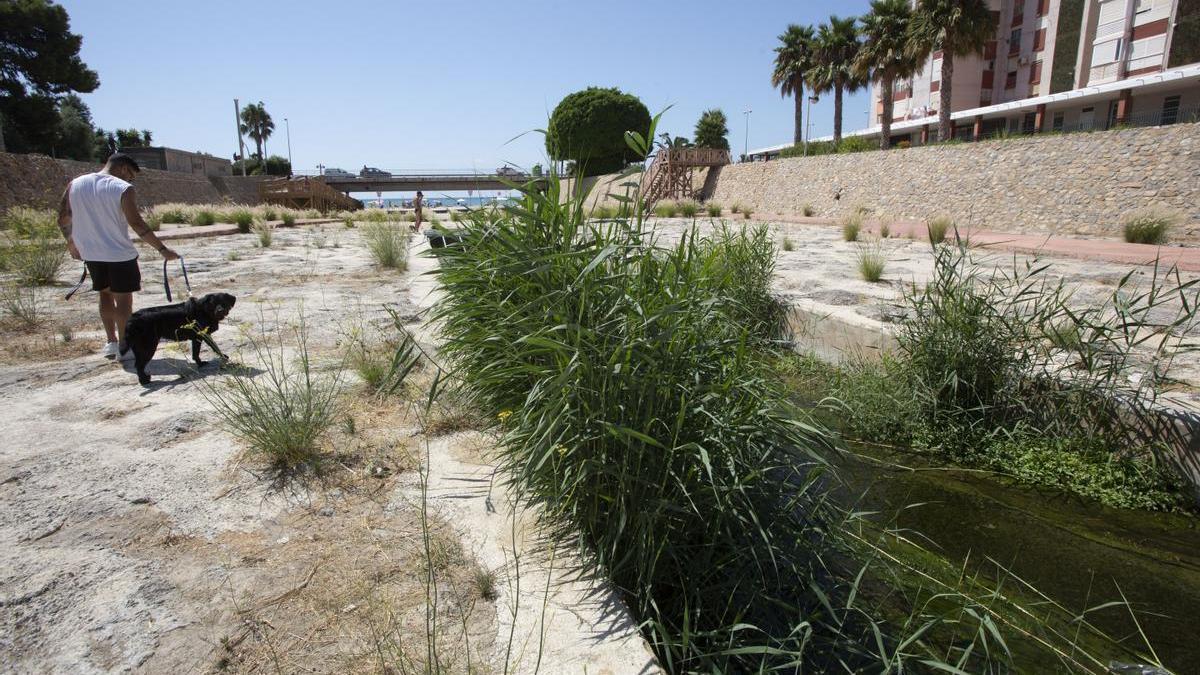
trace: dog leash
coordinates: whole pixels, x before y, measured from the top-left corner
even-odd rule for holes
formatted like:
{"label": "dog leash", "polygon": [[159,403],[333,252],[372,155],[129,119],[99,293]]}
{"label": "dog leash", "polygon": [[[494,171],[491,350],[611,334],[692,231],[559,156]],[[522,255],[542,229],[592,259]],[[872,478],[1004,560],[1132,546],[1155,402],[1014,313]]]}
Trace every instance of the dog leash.
{"label": "dog leash", "polygon": [[78,292],[82,287],[88,275],[88,271],[85,263],[82,273],[78,282],[68,291],[64,297],[64,300],[70,300],[76,292]]}
{"label": "dog leash", "polygon": [[[85,264],[78,282],[65,294],[64,300],[69,300],[83,287],[88,275],[88,271]],[[165,293],[168,302],[172,301],[172,297],[167,270],[167,265],[168,261],[163,259],[163,281]],[[186,266],[181,255],[179,259],[183,273],[186,288],[189,294],[191,293],[191,288]]]}
{"label": "dog leash", "polygon": [[[172,302],[172,295],[167,270],[168,260],[163,259],[163,281],[166,297],[168,302]],[[187,290],[190,296],[191,290],[186,265],[182,256],[178,257],[180,263]]]}

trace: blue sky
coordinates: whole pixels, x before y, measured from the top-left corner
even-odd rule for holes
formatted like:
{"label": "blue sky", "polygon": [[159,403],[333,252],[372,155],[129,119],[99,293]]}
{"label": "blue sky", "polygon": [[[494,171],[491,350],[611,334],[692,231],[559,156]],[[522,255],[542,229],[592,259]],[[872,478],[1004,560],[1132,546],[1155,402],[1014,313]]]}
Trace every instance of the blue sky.
{"label": "blue sky", "polygon": [[[364,164],[393,170],[494,168],[507,161],[525,167],[545,158],[541,135],[515,136],[544,126],[553,107],[566,94],[590,85],[615,86],[640,97],[653,113],[670,106],[660,129],[690,136],[701,110],[718,106],[729,116],[730,144],[740,152],[746,130],[744,110],[750,109],[750,148],[791,141],[792,104],[769,85],[773,48],[788,23],[819,23],[831,13],[862,13],[868,1],[833,2],[825,0],[582,2],[574,0],[379,2],[125,0],[121,3],[64,0],[74,32],[83,35],[82,57],[100,76],[100,89],[84,96],[99,126],[152,129],[156,143],[228,157],[236,148],[233,101],[263,101],[278,127],[267,148],[270,154],[287,155],[284,118],[290,119],[293,160],[298,171],[322,164],[356,171]],[[845,129],[865,127],[868,101],[861,93],[846,99]],[[832,96],[813,106],[813,135],[826,135],[832,130]]]}

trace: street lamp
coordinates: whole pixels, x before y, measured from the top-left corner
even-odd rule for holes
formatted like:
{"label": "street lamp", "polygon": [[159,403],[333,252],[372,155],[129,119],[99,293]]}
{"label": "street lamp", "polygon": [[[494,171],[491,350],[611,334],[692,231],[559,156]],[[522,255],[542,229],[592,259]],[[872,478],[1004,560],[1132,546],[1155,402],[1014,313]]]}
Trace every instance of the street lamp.
{"label": "street lamp", "polygon": [[812,104],[819,101],[819,97],[815,95],[808,96],[808,111],[806,117],[806,130],[804,146],[804,156],[807,156],[809,143],[811,138],[811,129],[812,123],[811,110]]}
{"label": "street lamp", "polygon": [[290,124],[288,118],[284,118],[287,142],[289,169],[289,177],[293,173],[292,154],[290,139]]}
{"label": "street lamp", "polygon": [[745,119],[745,129],[744,144],[743,161],[749,161],[748,152],[748,141],[749,121],[749,117],[752,112],[751,108],[744,111]]}

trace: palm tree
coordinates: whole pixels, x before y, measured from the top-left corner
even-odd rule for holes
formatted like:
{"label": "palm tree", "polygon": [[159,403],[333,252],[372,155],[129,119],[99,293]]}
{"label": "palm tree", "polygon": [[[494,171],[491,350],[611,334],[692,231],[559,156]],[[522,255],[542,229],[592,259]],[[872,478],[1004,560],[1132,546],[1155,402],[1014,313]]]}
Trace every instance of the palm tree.
{"label": "palm tree", "polygon": [[264,142],[272,135],[275,126],[270,115],[265,109],[264,103],[260,101],[256,104],[247,104],[241,112],[241,132],[255,141],[258,156],[260,160],[265,162],[263,151]]}
{"label": "palm tree", "polygon": [[864,39],[853,68],[856,76],[862,79],[870,79],[880,87],[882,107],[880,149],[885,150],[890,147],[890,139],[894,110],[894,89],[897,79],[910,77],[917,67],[918,62],[908,49],[908,40],[912,17],[912,11],[908,0],[872,0],[870,12],[861,18],[860,34]]}
{"label": "palm tree", "polygon": [[981,54],[989,40],[994,37],[996,29],[995,21],[984,0],[919,0],[911,25],[909,51],[918,61],[923,61],[936,50],[942,50],[940,86],[938,141],[948,140],[952,136],[951,115],[951,85],[955,57]]}
{"label": "palm tree", "polygon": [[778,37],[781,44],[775,48],[776,55],[774,69],[771,79],[772,86],[780,88],[781,96],[793,95],[794,99],[794,144],[803,143],[803,113],[804,85],[809,72],[814,65],[813,44],[815,35],[812,27],[791,24],[783,34]]}
{"label": "palm tree", "polygon": [[866,81],[856,76],[852,67],[861,46],[858,37],[855,17],[842,18],[831,16],[828,24],[822,24],[818,30],[815,42],[816,65],[809,73],[809,84],[817,95],[833,90],[835,96],[834,125],[834,145],[839,145],[842,137],[843,93],[857,91]]}

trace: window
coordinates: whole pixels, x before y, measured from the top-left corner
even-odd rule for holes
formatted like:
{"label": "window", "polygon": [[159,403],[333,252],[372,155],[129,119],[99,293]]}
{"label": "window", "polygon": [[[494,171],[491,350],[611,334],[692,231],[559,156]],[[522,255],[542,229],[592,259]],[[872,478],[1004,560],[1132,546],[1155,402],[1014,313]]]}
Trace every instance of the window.
{"label": "window", "polygon": [[1160,120],[1160,124],[1165,125],[1174,124],[1178,121],[1181,96],[1177,95],[1165,98],[1164,101]]}
{"label": "window", "polygon": [[1046,35],[1046,29],[1038,29],[1035,33],[1033,45],[1033,51],[1041,51],[1045,49]]}
{"label": "window", "polygon": [[1039,0],[1036,14],[1039,18],[1045,16],[1049,13],[1050,0]]}
{"label": "window", "polygon": [[1017,28],[1011,32],[1010,37],[1009,52],[1009,56],[1019,53],[1022,34],[1021,28]]}
{"label": "window", "polygon": [[1154,0],[1136,0],[1135,13],[1142,13],[1150,11],[1154,8]]}
{"label": "window", "polygon": [[1060,131],[1064,130],[1065,112],[1057,112],[1053,114],[1052,123],[1052,131]]}
{"label": "window", "polygon": [[1032,84],[1038,84],[1041,80],[1043,62],[1039,60],[1033,63],[1030,70],[1029,83]]}
{"label": "window", "polygon": [[1032,112],[1024,115],[1021,128],[1022,133],[1034,133],[1036,126],[1036,113]]}
{"label": "window", "polygon": [[1013,70],[1015,71],[1010,71],[1007,75],[1005,83],[1005,89],[1014,89],[1016,85],[1017,77],[1017,71]]}

